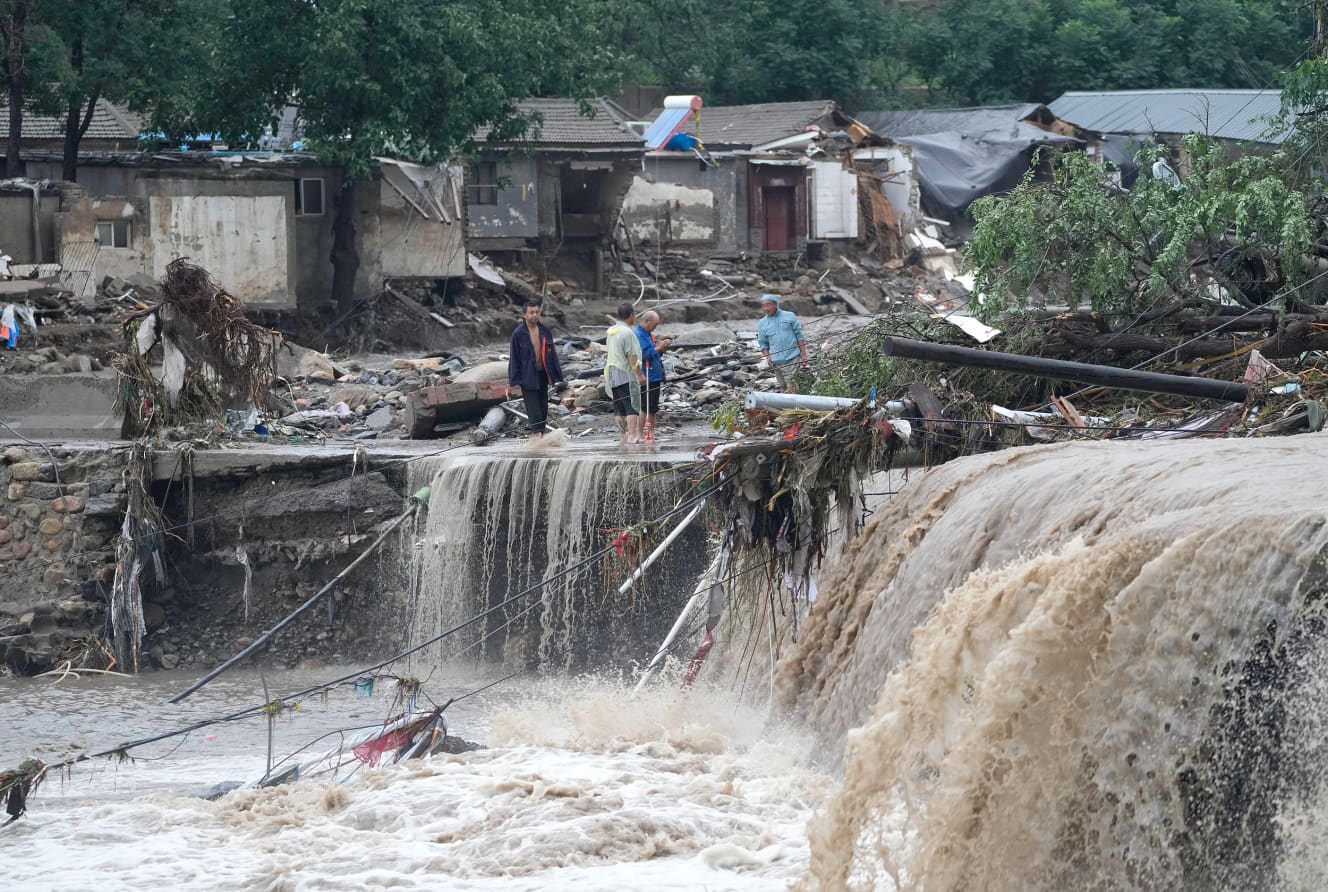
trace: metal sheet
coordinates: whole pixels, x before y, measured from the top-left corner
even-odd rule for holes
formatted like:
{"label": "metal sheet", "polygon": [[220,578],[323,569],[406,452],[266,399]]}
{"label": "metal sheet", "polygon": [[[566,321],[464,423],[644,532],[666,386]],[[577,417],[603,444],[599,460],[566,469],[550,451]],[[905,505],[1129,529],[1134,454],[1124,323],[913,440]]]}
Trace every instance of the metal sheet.
{"label": "metal sheet", "polygon": [[692,111],[688,106],[680,108],[665,108],[646,130],[644,138],[646,149],[658,149],[666,143],[678,130],[683,122]]}

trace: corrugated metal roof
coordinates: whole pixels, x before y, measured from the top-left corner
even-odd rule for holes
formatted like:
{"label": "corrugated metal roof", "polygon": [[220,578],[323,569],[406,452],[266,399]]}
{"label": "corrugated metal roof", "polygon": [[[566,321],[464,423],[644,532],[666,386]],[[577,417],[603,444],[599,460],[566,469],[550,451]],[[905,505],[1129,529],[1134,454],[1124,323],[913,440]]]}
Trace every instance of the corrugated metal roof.
{"label": "corrugated metal roof", "polygon": [[858,113],[854,116],[882,137],[897,138],[946,132],[969,133],[986,133],[1007,130],[1013,133],[1018,123],[1026,119],[1041,107],[1037,102],[1014,105],[978,107],[871,111]]}
{"label": "corrugated metal roof", "polygon": [[[83,140],[98,140],[131,143],[138,141],[141,127],[140,117],[122,106],[118,106],[101,98],[97,103],[93,116]],[[63,140],[65,131],[65,115],[45,115],[26,110],[23,117],[22,134],[23,139],[42,140]],[[0,102],[0,139],[8,139],[8,108],[6,103]]]}
{"label": "corrugated metal roof", "polygon": [[1197,132],[1228,140],[1280,143],[1289,135],[1289,131],[1270,135],[1266,119],[1280,111],[1281,96],[1278,90],[1225,90],[1169,89],[1154,90],[1089,92],[1069,91],[1050,104],[1050,109],[1059,117],[1080,127],[1105,133],[1130,134],[1178,134]]}
{"label": "corrugated metal roof", "polygon": [[[710,149],[721,147],[748,147],[762,145],[801,132],[836,109],[835,102],[828,100],[726,106],[703,107],[700,111],[700,140]],[[650,116],[655,121],[666,110],[657,108]]]}
{"label": "corrugated metal roof", "polygon": [[[516,103],[520,114],[538,114],[542,121],[532,127],[533,134],[519,140],[517,144],[542,147],[587,145],[606,146],[639,147],[643,145],[643,140],[624,124],[630,117],[627,112],[608,99],[601,97],[587,101],[595,117],[582,116],[579,100],[567,98],[549,98],[529,99]],[[489,128],[481,128],[474,138],[482,141],[487,135]]]}

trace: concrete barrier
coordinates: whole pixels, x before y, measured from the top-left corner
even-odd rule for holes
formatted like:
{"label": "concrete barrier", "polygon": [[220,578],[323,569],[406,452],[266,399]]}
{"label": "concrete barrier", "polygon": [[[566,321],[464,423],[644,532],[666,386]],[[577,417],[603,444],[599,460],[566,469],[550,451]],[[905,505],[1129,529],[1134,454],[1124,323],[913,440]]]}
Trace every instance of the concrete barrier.
{"label": "concrete barrier", "polygon": [[[20,375],[0,376],[0,417],[17,432],[30,439],[75,439],[79,438],[120,439],[122,419],[113,411],[118,383],[114,372],[88,374],[68,373],[57,375]],[[0,440],[9,434],[4,431],[0,431]]]}

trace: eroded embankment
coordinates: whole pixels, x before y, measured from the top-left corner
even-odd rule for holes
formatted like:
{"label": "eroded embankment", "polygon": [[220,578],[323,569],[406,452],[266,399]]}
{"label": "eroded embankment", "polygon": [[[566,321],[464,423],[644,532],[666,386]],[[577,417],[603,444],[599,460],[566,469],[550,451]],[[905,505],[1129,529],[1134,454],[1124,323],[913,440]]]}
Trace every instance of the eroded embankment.
{"label": "eroded embankment", "polygon": [[1320,482],[1322,438],[1148,444],[1062,444],[958,461],[926,474],[876,517],[823,591],[796,650],[781,664],[780,697],[832,740],[847,741],[844,784],[824,814],[811,823],[813,865],[808,885],[819,889],[1248,888],[1299,884],[1318,834],[1309,834],[1323,790],[1322,743],[1299,716],[1318,714],[1327,703],[1314,679],[1321,675],[1328,491]]}

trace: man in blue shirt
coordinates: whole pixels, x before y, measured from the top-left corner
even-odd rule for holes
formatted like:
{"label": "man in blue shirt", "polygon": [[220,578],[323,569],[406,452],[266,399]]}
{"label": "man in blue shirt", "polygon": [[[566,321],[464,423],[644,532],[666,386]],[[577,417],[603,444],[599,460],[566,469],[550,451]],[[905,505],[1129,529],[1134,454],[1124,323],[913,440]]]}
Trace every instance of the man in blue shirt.
{"label": "man in blue shirt", "polygon": [[773,369],[780,389],[785,392],[792,392],[790,381],[799,364],[806,367],[808,360],[808,355],[801,325],[796,315],[789,311],[780,309],[778,296],[774,294],[763,294],[761,300],[763,316],[758,323],[758,343],[769,366]]}
{"label": "man in blue shirt", "polygon": [[660,354],[668,349],[672,342],[669,337],[656,342],[653,336],[653,332],[660,322],[659,314],[652,309],[641,314],[635,327],[635,331],[642,350],[643,364],[646,371],[647,379],[644,408],[643,441],[653,442],[653,421],[658,410],[662,385],[666,377]]}

